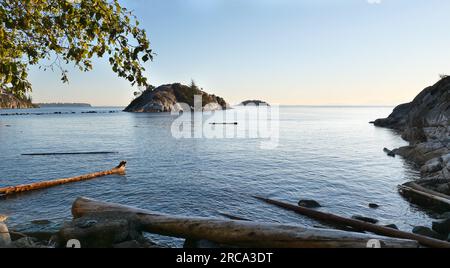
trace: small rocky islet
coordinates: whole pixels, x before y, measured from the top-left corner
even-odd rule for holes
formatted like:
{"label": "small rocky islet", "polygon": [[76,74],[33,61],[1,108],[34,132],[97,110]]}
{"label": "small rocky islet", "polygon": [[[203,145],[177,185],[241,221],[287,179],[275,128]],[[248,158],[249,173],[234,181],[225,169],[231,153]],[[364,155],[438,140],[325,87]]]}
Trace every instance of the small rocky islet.
{"label": "small rocky islet", "polygon": [[194,96],[198,95],[202,95],[202,102],[203,110],[214,110],[229,109],[229,104],[224,99],[215,95],[206,93],[206,92],[194,85],[188,86],[178,83],[171,84],[163,85],[154,89],[150,87],[130,103],[124,110],[126,112],[135,112],[139,113],[148,112],[173,112],[176,108],[179,112],[183,108],[178,104],[182,103],[188,105],[192,111],[195,105],[194,100]]}
{"label": "small rocky islet", "polygon": [[259,106],[270,106],[270,104],[264,101],[260,100],[246,100],[242,102],[238,105],[241,106],[246,106],[250,105]]}

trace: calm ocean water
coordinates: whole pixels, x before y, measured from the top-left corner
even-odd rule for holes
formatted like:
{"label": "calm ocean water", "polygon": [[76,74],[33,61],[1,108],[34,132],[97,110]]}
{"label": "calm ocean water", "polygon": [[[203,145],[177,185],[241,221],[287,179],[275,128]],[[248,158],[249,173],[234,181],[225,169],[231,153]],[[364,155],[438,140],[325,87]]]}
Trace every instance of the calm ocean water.
{"label": "calm ocean water", "polygon": [[[251,195],[260,195],[296,203],[301,199],[315,199],[324,206],[322,210],[348,216],[356,214],[378,218],[382,224],[397,224],[402,230],[411,231],[413,225],[430,225],[430,215],[404,200],[397,192],[397,185],[419,177],[418,172],[400,158],[389,158],[383,151],[384,147],[393,148],[407,144],[391,130],[374,127],[367,122],[389,115],[393,107],[281,107],[280,112],[280,135],[279,146],[273,150],[260,149],[261,139],[176,139],[171,136],[170,128],[174,117],[167,114],[156,114],[108,113],[122,108],[110,108],[60,108],[14,111],[0,110],[0,114],[22,112],[52,114],[0,116],[0,187],[83,174],[112,168],[122,160],[128,160],[127,176],[111,176],[23,194],[0,200],[0,214],[10,215],[9,225],[11,229],[24,230],[28,228],[51,228],[47,226],[33,226],[28,223],[38,219],[52,219],[51,229],[70,217],[70,207],[75,198],[83,196],[130,205],[165,213],[198,216],[220,217],[219,212],[225,212],[257,221],[296,224],[315,226],[320,224],[309,219],[262,203],[252,198]],[[56,152],[75,152],[79,151],[116,151],[120,153],[110,155],[22,156],[23,153]],[[368,208],[368,203],[377,203],[381,207],[376,210]],[[56,111],[74,111],[74,114],[53,114]],[[92,109],[102,113],[95,114],[81,114]],[[241,129],[241,124],[237,126],[222,126]]]}

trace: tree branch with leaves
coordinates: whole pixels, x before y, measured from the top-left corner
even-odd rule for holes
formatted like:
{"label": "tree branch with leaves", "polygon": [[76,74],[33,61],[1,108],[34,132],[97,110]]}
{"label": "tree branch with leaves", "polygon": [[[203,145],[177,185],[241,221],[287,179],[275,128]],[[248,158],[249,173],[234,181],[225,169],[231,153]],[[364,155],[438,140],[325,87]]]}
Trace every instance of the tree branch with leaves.
{"label": "tree branch with leaves", "polygon": [[[95,56],[101,58],[107,56],[112,69],[118,76],[126,79],[133,85],[147,87],[148,83],[144,73],[143,63],[153,59],[153,54],[145,30],[140,28],[137,18],[116,0],[109,1],[105,0],[0,0],[0,90],[18,96],[23,96],[32,90],[32,86],[28,78],[28,73],[30,65],[36,65],[43,69],[58,69],[61,73],[61,81],[68,83],[68,71],[63,67],[67,64],[72,63],[82,71],[88,71],[93,68],[92,60]],[[45,65],[44,61],[50,62]]]}

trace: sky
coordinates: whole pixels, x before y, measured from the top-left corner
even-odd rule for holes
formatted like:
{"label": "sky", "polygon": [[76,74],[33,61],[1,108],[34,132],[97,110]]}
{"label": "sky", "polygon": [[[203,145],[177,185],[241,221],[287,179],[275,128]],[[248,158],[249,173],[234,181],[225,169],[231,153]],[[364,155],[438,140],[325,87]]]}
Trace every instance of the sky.
{"label": "sky", "polygon": [[[121,0],[122,4],[132,10],[149,36],[153,51],[157,54],[153,61],[145,65],[150,83],[156,86],[176,82],[189,84],[192,78],[206,91],[223,97],[232,105],[248,99],[261,99],[273,104],[292,105],[391,105],[411,101],[422,89],[435,83],[441,74],[450,73],[450,34],[448,34],[450,1],[444,0]],[[132,100],[135,89],[126,81],[116,77],[106,59],[95,59],[93,71],[85,73],[69,67],[69,84],[61,84],[59,73],[31,68],[30,79],[33,85],[33,102],[86,102],[98,106],[125,106]]]}

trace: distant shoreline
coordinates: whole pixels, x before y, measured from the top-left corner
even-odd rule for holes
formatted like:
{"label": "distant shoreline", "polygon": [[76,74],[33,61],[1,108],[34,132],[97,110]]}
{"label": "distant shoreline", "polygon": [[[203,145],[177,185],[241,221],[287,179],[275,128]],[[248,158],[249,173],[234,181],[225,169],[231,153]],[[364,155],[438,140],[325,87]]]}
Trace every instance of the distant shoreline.
{"label": "distant shoreline", "polygon": [[45,108],[62,107],[92,107],[92,105],[87,103],[38,103],[34,104],[36,105],[40,108]]}

